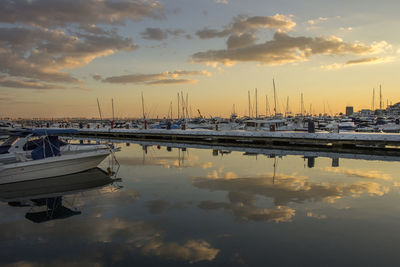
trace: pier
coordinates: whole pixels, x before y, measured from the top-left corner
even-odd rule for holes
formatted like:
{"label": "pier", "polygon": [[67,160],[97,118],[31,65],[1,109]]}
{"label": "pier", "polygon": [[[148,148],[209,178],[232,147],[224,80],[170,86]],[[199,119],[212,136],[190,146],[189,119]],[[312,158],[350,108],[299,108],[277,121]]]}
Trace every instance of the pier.
{"label": "pier", "polygon": [[368,133],[334,133],[322,132],[318,133],[296,132],[241,131],[190,130],[138,129],[80,129],[74,137],[95,138],[122,140],[152,141],[206,145],[232,146],[237,147],[270,148],[288,149],[295,150],[336,152],[345,153],[368,154],[395,156],[400,156],[400,134]]}

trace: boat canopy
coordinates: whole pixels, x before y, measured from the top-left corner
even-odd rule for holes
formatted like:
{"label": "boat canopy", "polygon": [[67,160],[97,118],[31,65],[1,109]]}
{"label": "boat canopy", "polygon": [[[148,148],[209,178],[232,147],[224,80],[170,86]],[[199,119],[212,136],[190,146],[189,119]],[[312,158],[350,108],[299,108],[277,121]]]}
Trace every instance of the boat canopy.
{"label": "boat canopy", "polygon": [[33,135],[38,136],[58,136],[68,134],[77,134],[79,130],[75,129],[33,129],[35,130],[31,130]]}
{"label": "boat canopy", "polygon": [[43,159],[45,158],[59,156],[60,154],[60,141],[57,136],[48,136],[40,139],[39,142],[34,150],[32,150],[31,155],[33,160]]}
{"label": "boat canopy", "polygon": [[25,137],[31,134],[34,136],[56,136],[72,134],[76,134],[78,133],[78,129],[48,129],[45,128],[41,129],[18,129],[10,131],[8,134],[12,136]]}

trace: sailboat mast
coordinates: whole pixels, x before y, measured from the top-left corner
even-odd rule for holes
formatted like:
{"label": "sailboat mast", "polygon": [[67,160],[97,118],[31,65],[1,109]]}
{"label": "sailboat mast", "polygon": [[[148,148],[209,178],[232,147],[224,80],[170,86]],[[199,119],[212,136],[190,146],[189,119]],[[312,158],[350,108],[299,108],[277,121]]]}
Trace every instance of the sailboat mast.
{"label": "sailboat mast", "polygon": [[256,116],[256,120],[258,117],[258,106],[257,91],[257,87],[255,90],[255,100],[256,108],[255,106],[256,111],[255,109]]}
{"label": "sailboat mast", "polygon": [[145,112],[144,103],[144,99],[143,92],[141,93],[142,101],[142,113],[143,119],[146,119]]}
{"label": "sailboat mast", "polygon": [[376,110],[375,109],[375,88],[373,88],[372,104],[372,111]]}
{"label": "sailboat mast", "polygon": [[301,115],[303,115],[304,109],[303,94],[302,92],[301,94],[301,112],[300,110]]}
{"label": "sailboat mast", "polygon": [[381,84],[380,87],[380,110],[382,110],[382,95]]}
{"label": "sailboat mast", "polygon": [[178,108],[177,106],[177,111],[178,121],[180,118],[180,102],[179,91],[177,94],[177,98],[178,102],[177,101]]}
{"label": "sailboat mast", "polygon": [[102,119],[103,121],[102,116],[102,115],[100,106],[98,98],[97,99],[98,109],[101,122],[102,124]]}
{"label": "sailboat mast", "polygon": [[276,99],[276,91],[274,79],[273,78],[273,83],[274,97],[274,113],[275,117],[277,115],[277,111],[276,106],[277,106]]}
{"label": "sailboat mast", "polygon": [[112,97],[112,119],[114,122],[114,102]]}
{"label": "sailboat mast", "polygon": [[251,118],[251,104],[250,95],[250,91],[248,91],[248,106],[249,114],[249,118]]}
{"label": "sailboat mast", "polygon": [[289,113],[289,96],[287,96],[286,110],[285,115],[286,117]]}
{"label": "sailboat mast", "polygon": [[185,116],[185,106],[183,93],[181,90],[181,99],[182,103],[181,101],[182,111],[182,117],[184,120]]}
{"label": "sailboat mast", "polygon": [[186,108],[185,106],[186,112],[186,117],[189,118],[188,107],[189,103],[188,100],[188,92],[186,95]]}

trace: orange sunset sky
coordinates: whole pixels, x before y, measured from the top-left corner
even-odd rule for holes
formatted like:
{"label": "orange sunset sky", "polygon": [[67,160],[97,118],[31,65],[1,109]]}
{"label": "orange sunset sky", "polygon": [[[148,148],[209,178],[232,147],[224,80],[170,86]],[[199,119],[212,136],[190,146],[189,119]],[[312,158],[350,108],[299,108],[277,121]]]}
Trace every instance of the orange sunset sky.
{"label": "orange sunset sky", "polygon": [[398,16],[400,1],[342,1],[293,0],[269,2],[265,1],[217,0],[179,0],[173,1],[131,0],[127,1],[95,0],[78,1],[56,0],[39,0],[17,1],[0,1],[0,117],[54,117],[98,117],[97,97],[105,116],[111,116],[111,99],[114,99],[116,117],[140,117],[142,113],[141,96],[143,92],[147,117],[166,117],[171,103],[176,117],[177,93],[188,94],[192,114],[197,116],[197,108],[206,116],[229,116],[234,105],[239,116],[248,115],[248,90],[254,103],[254,89],[258,90],[259,114],[266,114],[266,94],[272,111],[273,97],[272,78],[276,82],[278,110],[284,113],[288,96],[291,113],[300,113],[300,94],[304,94],[304,105],[308,112],[311,103],[314,115],[324,111],[331,114],[344,112],[345,106],[350,105],[357,110],[372,107],[372,92],[375,87],[375,108],[379,106],[379,85],[381,85],[384,104],[400,102],[400,81],[398,71],[400,67],[400,20]]}

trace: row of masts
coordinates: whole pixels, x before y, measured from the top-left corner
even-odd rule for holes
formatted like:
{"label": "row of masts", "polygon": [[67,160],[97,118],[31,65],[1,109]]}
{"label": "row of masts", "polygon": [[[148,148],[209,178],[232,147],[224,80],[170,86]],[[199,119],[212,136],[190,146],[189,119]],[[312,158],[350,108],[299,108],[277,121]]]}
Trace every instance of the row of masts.
{"label": "row of masts", "polygon": [[[248,117],[253,118],[259,118],[258,109],[258,93],[257,88],[255,88],[254,99],[255,104],[253,106],[251,103],[251,93],[252,92],[248,91]],[[277,117],[279,115],[278,113],[278,109],[276,89],[275,83],[274,79],[272,80],[273,84],[273,89],[274,103],[273,112],[272,114],[270,108],[269,104],[268,95],[265,96],[265,104],[266,102],[265,111],[265,115],[268,116],[273,116]],[[304,104],[303,93],[301,93],[300,114],[301,115],[306,115],[306,110]],[[286,103],[284,115],[286,117],[290,115],[291,115],[289,104],[289,96],[287,96],[286,101]],[[309,113],[311,113],[312,109],[312,104],[310,104],[310,108]],[[325,106],[324,108],[324,114],[325,112]]]}
{"label": "row of masts", "polygon": [[[182,91],[177,93],[177,120],[191,118],[192,116],[191,105],[189,109],[189,97],[187,92],[185,98]],[[252,105],[251,100],[251,93],[249,89],[248,93],[248,118],[259,118],[258,109],[258,91],[255,87],[254,98],[254,105]],[[265,116],[276,116],[284,114],[278,114],[276,88],[274,79],[272,80],[274,101],[273,113],[271,113],[269,102],[268,95],[265,96]],[[307,114],[304,103],[303,93],[301,93],[300,115],[305,115]],[[142,118],[145,119],[148,117],[145,111],[145,105],[143,92],[141,93],[142,111]],[[379,84],[379,110],[383,110],[382,88]],[[289,104],[289,96],[287,96],[284,117],[291,115]],[[168,114],[167,118],[173,120],[173,104],[171,100],[169,107]],[[375,88],[373,88],[373,92],[371,110],[374,111],[375,109]],[[99,101],[97,98],[97,103],[100,119],[102,122],[103,118]],[[114,102],[111,98],[112,110],[112,121],[114,121]],[[232,115],[236,116],[235,103],[233,105]],[[309,113],[310,115],[312,112],[312,104],[310,104]],[[326,114],[325,101],[324,103],[324,114]],[[197,111],[202,119],[202,116],[199,110]],[[386,105],[389,106],[388,100]]]}
{"label": "row of masts", "polygon": [[[384,101],[382,95],[382,88],[380,84],[379,86],[379,110],[383,110],[384,108]],[[373,88],[372,101],[371,110],[374,111],[375,111],[375,88]],[[389,105],[389,100],[387,99],[386,107],[390,106]],[[391,103],[390,105],[392,105]]]}
{"label": "row of masts", "polygon": [[[192,117],[191,105],[190,108],[190,116],[189,113],[189,98],[188,93],[186,93],[186,99],[182,91],[177,93],[177,119],[184,119]],[[266,95],[266,116],[272,116],[270,115],[278,116],[277,107],[277,100],[275,82],[273,78],[274,107],[273,108],[274,113],[272,115],[271,113],[269,105],[268,95]],[[143,92],[141,92],[142,113],[142,117],[145,121],[148,117],[145,111],[145,104]],[[248,114],[250,118],[254,117],[254,114],[251,103],[251,95],[249,90],[248,92],[249,110]],[[255,118],[259,118],[258,109],[258,102],[257,87],[255,90]],[[169,107],[168,114],[167,118],[173,120],[173,104],[171,100]],[[289,107],[289,96],[287,96],[286,106],[285,111],[285,117],[291,114]],[[300,113],[302,116],[305,112],[303,97],[303,93],[301,93],[301,109]],[[103,121],[102,111],[100,105],[98,97],[97,99],[97,103],[100,120]],[[115,100],[111,99],[112,111],[112,122],[115,118],[114,109],[114,101]],[[236,115],[235,103],[233,105],[232,115]],[[202,117],[200,110],[198,110],[200,117]],[[311,111],[311,104],[310,109]]]}

